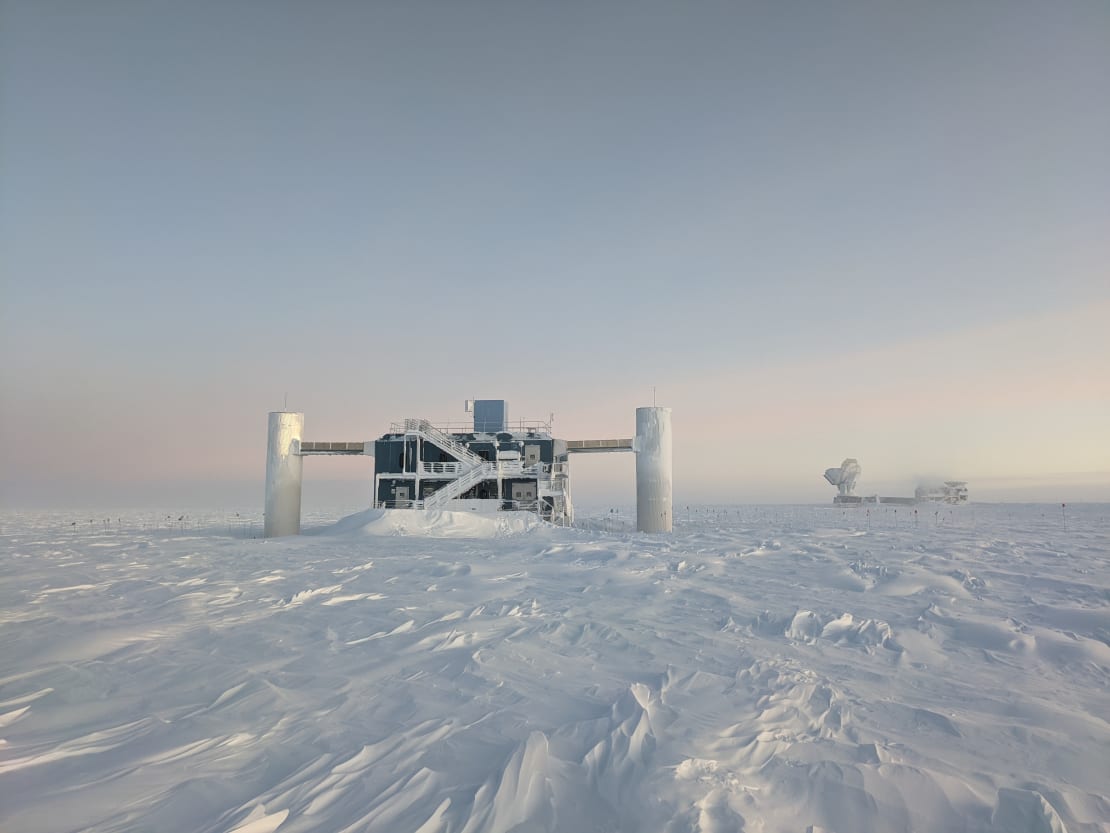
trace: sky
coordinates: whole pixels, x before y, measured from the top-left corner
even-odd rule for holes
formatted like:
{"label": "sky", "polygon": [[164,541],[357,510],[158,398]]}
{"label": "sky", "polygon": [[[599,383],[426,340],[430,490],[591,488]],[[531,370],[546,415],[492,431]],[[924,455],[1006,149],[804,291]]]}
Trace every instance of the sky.
{"label": "sky", "polygon": [[[673,407],[676,502],[828,502],[834,493],[820,474],[850,456],[861,461],[860,492],[907,493],[924,478],[967,478],[973,500],[1110,500],[1110,4],[1092,2],[319,2],[85,2],[0,0],[0,441],[0,506],[262,505],[267,412],[286,408],[305,412],[305,439],[369,440],[403,417],[462,420],[464,398],[507,398],[512,418],[554,418],[554,434],[570,439],[632,435],[637,405]],[[575,458],[575,498],[600,505],[634,499],[632,455]],[[306,502],[363,500],[371,460],[307,459]]]}

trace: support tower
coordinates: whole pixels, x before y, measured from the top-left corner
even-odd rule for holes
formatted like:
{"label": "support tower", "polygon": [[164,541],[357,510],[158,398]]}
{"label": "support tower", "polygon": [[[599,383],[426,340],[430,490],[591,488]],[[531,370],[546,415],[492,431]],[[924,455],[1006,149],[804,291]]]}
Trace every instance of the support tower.
{"label": "support tower", "polygon": [[300,524],[303,462],[301,452],[304,417],[303,413],[282,411],[269,413],[265,500],[264,534],[266,538],[300,534]]}

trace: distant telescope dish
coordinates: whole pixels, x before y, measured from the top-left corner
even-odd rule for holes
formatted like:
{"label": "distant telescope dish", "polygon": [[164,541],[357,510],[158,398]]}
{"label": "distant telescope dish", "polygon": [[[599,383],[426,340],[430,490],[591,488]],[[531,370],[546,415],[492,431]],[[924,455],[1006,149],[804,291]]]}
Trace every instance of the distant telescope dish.
{"label": "distant telescope dish", "polygon": [[857,459],[849,458],[844,460],[840,467],[827,469],[824,474],[825,479],[832,485],[837,486],[839,495],[851,495],[854,491],[856,481],[862,471]]}

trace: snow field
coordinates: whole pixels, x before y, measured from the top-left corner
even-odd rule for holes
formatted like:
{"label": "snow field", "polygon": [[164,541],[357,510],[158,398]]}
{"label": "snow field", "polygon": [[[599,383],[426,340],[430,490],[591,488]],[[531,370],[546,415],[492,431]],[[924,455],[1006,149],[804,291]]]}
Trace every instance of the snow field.
{"label": "snow field", "polygon": [[292,539],[254,540],[230,536],[220,519],[185,530],[71,524],[65,516],[7,514],[0,537],[0,831],[51,831],[512,831],[937,831],[1106,833],[1110,826],[1110,506],[1069,507],[1065,531],[1058,506],[979,506],[910,515],[817,507],[726,507],[677,512],[673,536],[612,532],[612,517],[586,518],[589,529],[555,529],[522,517],[369,512]]}

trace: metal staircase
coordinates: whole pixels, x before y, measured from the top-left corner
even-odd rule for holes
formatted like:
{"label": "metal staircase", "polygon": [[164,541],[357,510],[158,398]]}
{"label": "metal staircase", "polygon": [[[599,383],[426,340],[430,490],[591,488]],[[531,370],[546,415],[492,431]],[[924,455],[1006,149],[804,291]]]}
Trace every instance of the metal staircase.
{"label": "metal staircase", "polygon": [[442,450],[452,455],[461,462],[476,466],[483,464],[487,462],[450,436],[436,428],[428,420],[418,419],[405,419],[404,426],[406,434],[414,434],[420,436],[423,440],[429,441]]}
{"label": "metal staircase", "polygon": [[479,464],[471,468],[455,480],[451,481],[423,500],[424,509],[442,508],[450,501],[459,497],[472,487],[485,480],[495,478],[497,473],[496,465],[483,461],[479,457]]}
{"label": "metal staircase", "polygon": [[551,516],[569,517],[570,509],[565,464],[554,467],[549,471],[540,463],[524,464],[518,459],[501,459],[496,462],[488,461],[473,452],[453,437],[422,419],[406,419],[403,424],[404,434],[429,442],[456,459],[458,463],[420,463],[425,473],[436,479],[436,475],[458,475],[422,500],[412,501],[415,508],[442,509],[480,483],[498,478],[528,476],[537,477],[538,497],[551,497],[553,501]]}
{"label": "metal staircase", "polygon": [[440,508],[463,494],[475,485],[485,480],[496,477],[496,466],[473,452],[464,445],[426,420],[420,419],[406,419],[404,423],[405,434],[414,435],[449,454],[459,461],[458,476],[424,499],[423,504],[424,509]]}

